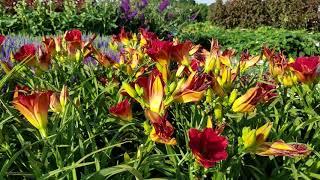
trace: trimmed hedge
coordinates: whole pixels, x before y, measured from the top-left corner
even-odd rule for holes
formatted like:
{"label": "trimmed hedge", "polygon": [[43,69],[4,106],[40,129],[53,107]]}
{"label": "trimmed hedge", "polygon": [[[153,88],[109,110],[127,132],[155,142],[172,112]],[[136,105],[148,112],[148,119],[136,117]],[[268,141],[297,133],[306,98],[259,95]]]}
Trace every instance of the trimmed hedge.
{"label": "trimmed hedge", "polygon": [[219,40],[219,42],[223,47],[236,49],[238,51],[242,51],[248,49],[252,53],[259,54],[261,51],[262,46],[267,46],[271,48],[275,48],[277,50],[282,50],[285,54],[293,56],[310,55],[320,55],[320,33],[310,32],[303,30],[292,31],[290,30],[267,27],[262,27],[254,30],[252,29],[244,29],[238,28],[232,29],[228,29],[217,27],[213,25],[208,22],[205,23],[195,23],[184,27],[179,33],[178,37],[182,40],[189,39],[195,43],[200,44],[207,48],[211,47],[210,46],[210,42],[207,40],[213,38]]}
{"label": "trimmed hedge", "polygon": [[298,29],[319,30],[320,26],[320,0],[250,0],[227,0],[229,1],[216,0],[210,7],[209,13],[208,20],[212,22],[216,25],[218,25],[229,28],[237,27],[254,28],[262,26],[282,27],[288,29]]}

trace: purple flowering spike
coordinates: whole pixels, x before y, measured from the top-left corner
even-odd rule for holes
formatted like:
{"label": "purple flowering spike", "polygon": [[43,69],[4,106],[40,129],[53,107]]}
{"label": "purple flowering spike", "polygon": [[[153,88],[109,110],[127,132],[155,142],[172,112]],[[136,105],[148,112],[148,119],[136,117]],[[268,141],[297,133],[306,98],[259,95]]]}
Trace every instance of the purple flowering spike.
{"label": "purple flowering spike", "polygon": [[121,0],[121,5],[120,6],[122,10],[125,14],[129,13],[131,8],[130,4],[130,0]]}
{"label": "purple flowering spike", "polygon": [[170,3],[169,0],[162,0],[162,1],[159,6],[158,8],[160,12],[162,12],[168,7]]}

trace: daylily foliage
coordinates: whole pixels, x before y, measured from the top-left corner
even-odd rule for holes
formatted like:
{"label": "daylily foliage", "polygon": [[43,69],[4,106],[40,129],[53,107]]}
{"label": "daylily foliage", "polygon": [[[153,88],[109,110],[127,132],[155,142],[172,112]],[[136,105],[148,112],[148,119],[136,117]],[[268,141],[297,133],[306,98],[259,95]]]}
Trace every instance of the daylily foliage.
{"label": "daylily foliage", "polygon": [[[54,37],[43,37],[41,45],[26,44],[12,53],[9,61],[1,61],[1,66],[6,75],[12,73],[20,65],[25,66],[18,71],[19,75],[26,72],[38,78],[61,69],[66,74],[72,74],[72,78],[65,77],[62,89],[54,90],[55,86],[43,81],[35,86],[33,81],[17,81],[18,84],[29,85],[33,89],[17,86],[12,99],[13,107],[18,110],[29,123],[40,132],[42,137],[47,137],[52,133],[50,124],[58,127],[60,117],[65,121],[75,123],[75,129],[82,124],[67,116],[69,109],[78,116],[85,119],[85,128],[91,141],[95,141],[94,130],[90,129],[91,122],[83,114],[84,109],[97,114],[101,112],[94,109],[103,105],[105,116],[98,121],[115,123],[109,127],[120,125],[127,127],[136,127],[144,133],[127,141],[144,141],[145,145],[131,146],[138,149],[137,158],[140,158],[137,167],[142,165],[146,154],[151,153],[153,147],[164,145],[166,150],[171,153],[167,158],[180,164],[188,162],[192,173],[200,169],[199,165],[205,168],[202,172],[207,172],[208,168],[224,167],[224,163],[234,161],[235,157],[242,158],[248,153],[264,156],[306,157],[312,153],[311,142],[284,142],[277,133],[284,130],[279,128],[279,117],[268,113],[278,102],[301,97],[303,87],[310,92],[318,82],[320,63],[320,56],[290,58],[286,58],[283,52],[277,52],[263,47],[261,55],[251,55],[248,51],[238,53],[231,49],[223,49],[216,40],[212,40],[210,50],[189,41],[180,42],[177,38],[173,41],[160,39],[154,34],[142,28],[137,35],[123,30],[111,38],[107,50],[97,48],[94,42],[97,36],[93,35],[85,40],[81,31],[75,29],[68,31],[63,35]],[[91,92],[87,94],[77,86],[77,72],[99,72],[87,80],[100,79],[93,84],[102,92]],[[310,113],[317,113],[311,107],[308,99],[300,101]],[[298,117],[302,107],[297,106],[285,111],[294,111]],[[90,102],[82,102],[89,95],[96,97]],[[0,47],[5,43],[6,37],[0,35]],[[246,126],[250,124],[265,124],[258,128]],[[147,145],[148,152],[141,153],[140,148]],[[82,148],[87,145],[85,140],[81,145],[72,148]],[[130,154],[126,154],[126,162],[130,162]],[[120,127],[118,132],[114,131],[109,133],[123,133]],[[159,153],[164,150],[160,148],[153,151]],[[106,102],[111,102],[112,106],[105,106]],[[173,160],[173,154],[179,157]],[[206,127],[204,120],[208,118]],[[67,68],[75,66],[72,70]],[[98,101],[102,97],[106,99]]]}

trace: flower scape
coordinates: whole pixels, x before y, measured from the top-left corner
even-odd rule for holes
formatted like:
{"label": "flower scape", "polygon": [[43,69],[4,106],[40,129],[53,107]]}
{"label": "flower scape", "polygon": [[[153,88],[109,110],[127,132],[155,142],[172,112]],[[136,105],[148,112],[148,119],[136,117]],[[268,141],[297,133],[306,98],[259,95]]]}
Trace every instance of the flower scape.
{"label": "flower scape", "polygon": [[43,37],[41,43],[28,43],[9,52],[6,51],[6,36],[0,36],[0,47],[5,55],[1,61],[0,136],[0,178],[28,177],[44,179],[97,179],[102,178],[123,179],[163,177],[171,179],[206,179],[259,178],[264,177],[272,179],[276,177],[299,179],[304,178],[311,179],[320,177],[320,157],[319,106],[320,98],[318,82],[319,78],[320,56],[292,58],[267,47],[262,47],[261,54],[252,55],[247,51],[238,53],[229,48],[224,48],[215,40],[211,40],[211,49],[206,49],[189,41],[180,42],[178,39],[168,40],[159,39],[156,34],[142,28],[137,34],[126,32],[123,28],[120,33],[111,37],[103,48],[97,45],[98,36],[94,35],[84,37],[81,31],[75,29],[58,36]]}

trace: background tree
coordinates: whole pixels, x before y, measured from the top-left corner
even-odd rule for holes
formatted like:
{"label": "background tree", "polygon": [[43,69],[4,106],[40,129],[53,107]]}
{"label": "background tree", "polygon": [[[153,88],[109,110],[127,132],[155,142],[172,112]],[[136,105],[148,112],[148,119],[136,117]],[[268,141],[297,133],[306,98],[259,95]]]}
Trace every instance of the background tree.
{"label": "background tree", "polygon": [[223,1],[221,0],[217,0],[215,3],[210,6],[210,11],[211,11],[210,15],[211,17],[210,16],[211,21],[215,24],[221,24],[219,25],[223,24],[223,23],[225,16],[225,8],[223,4]]}

